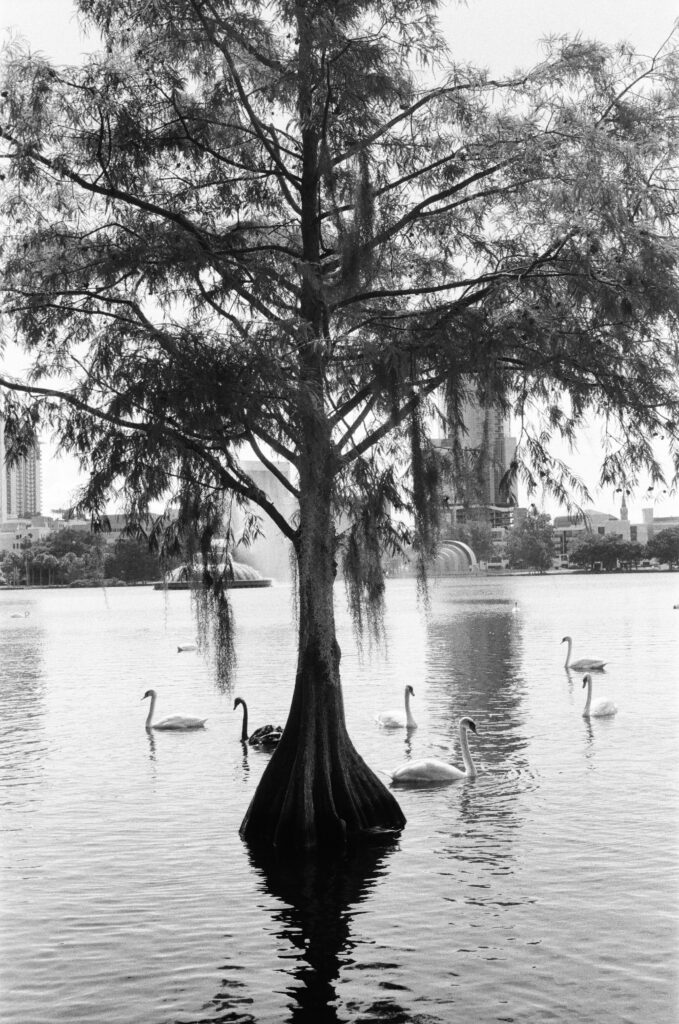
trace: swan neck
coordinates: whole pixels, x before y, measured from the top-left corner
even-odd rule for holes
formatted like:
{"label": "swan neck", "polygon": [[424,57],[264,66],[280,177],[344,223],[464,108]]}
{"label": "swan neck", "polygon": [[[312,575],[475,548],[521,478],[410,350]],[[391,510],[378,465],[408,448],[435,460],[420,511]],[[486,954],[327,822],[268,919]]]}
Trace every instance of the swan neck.
{"label": "swan neck", "polygon": [[467,731],[465,727],[460,726],[459,730],[461,750],[467,776],[476,776],[476,770],[468,745]]}
{"label": "swan neck", "polygon": [[568,668],[570,662],[572,647],[572,639],[569,637],[567,640],[567,650],[566,657],[564,665],[565,668]]}
{"label": "swan neck", "polygon": [[145,725],[146,729],[150,729],[155,707],[156,699],[156,695],[155,693],[151,695],[150,701],[150,705],[148,715],[146,719]]}
{"label": "swan neck", "polygon": [[408,725],[413,725],[415,720],[410,709],[410,692],[407,687],[405,690],[405,704],[406,720]]}
{"label": "swan neck", "polygon": [[246,742],[248,739],[248,713],[247,704],[241,700],[241,704],[243,709],[242,730],[241,735],[241,741]]}
{"label": "swan neck", "polygon": [[592,696],[592,683],[589,679],[586,684],[587,688],[587,695],[586,702],[585,706],[583,710],[583,717],[589,717],[590,708]]}

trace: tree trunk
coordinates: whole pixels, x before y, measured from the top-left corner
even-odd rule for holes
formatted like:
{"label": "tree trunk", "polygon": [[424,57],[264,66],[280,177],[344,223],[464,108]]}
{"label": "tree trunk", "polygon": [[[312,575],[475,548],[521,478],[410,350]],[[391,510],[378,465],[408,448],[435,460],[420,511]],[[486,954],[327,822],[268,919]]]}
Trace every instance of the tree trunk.
{"label": "tree trunk", "polygon": [[295,6],[299,44],[298,113],[302,127],[301,228],[304,269],[300,279],[299,315],[306,328],[300,348],[299,435],[299,462],[300,521],[297,543],[299,602],[299,651],[294,693],[284,734],[264,773],[241,826],[243,839],[284,849],[343,846],[348,837],[379,829],[398,830],[406,823],[396,799],[360,757],[349,738],[346,727],[339,671],[340,653],[336,638],[333,597],[336,568],[332,492],[336,464],[324,402],[325,375],[323,362],[326,345],[321,259],[321,222],[319,212],[319,111],[315,109],[312,12],[301,2]]}
{"label": "tree trunk", "polygon": [[400,830],[406,821],[396,799],[356,751],[347,733],[339,672],[340,652],[336,638],[333,599],[335,573],[334,530],[331,511],[332,457],[330,447],[317,422],[315,430],[309,430],[300,477],[300,527],[297,547],[299,600],[299,650],[294,694],[283,736],[264,773],[241,826],[241,836],[250,842],[267,844],[282,849],[343,846],[348,837],[381,830]]}

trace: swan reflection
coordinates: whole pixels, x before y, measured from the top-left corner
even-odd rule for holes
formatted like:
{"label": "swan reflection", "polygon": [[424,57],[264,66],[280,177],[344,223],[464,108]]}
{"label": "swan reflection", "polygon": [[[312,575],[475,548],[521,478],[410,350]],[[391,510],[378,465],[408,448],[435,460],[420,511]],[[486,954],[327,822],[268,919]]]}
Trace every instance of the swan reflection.
{"label": "swan reflection", "polygon": [[149,747],[149,757],[151,761],[156,761],[156,741],[154,733],[150,729],[145,731],[148,739]]}
{"label": "swan reflection", "polygon": [[249,754],[249,748],[246,741],[242,741],[240,742],[242,753],[241,758],[237,770],[233,773],[242,781],[246,781],[250,773]]}
{"label": "swan reflection", "polygon": [[412,733],[406,732],[404,739],[404,751],[405,759],[408,760],[412,757],[413,751],[413,738]]}
{"label": "swan reflection", "polygon": [[584,725],[585,733],[585,760],[589,769],[594,768],[594,763],[595,748],[594,745],[594,731],[590,719],[583,716],[582,720]]}

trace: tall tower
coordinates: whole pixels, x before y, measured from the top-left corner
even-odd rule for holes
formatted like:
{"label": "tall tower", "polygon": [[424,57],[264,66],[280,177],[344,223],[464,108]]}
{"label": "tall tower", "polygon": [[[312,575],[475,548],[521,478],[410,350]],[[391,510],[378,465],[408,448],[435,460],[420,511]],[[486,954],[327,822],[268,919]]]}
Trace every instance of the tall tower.
{"label": "tall tower", "polygon": [[0,522],[4,522],[8,519],[7,506],[7,486],[5,466],[4,426],[2,418],[0,418]]}
{"label": "tall tower", "polygon": [[40,448],[38,444],[29,455],[21,459],[13,467],[7,464],[3,425],[0,420],[0,521],[37,515],[41,513],[42,494],[41,489],[42,481],[41,472],[42,468]]}
{"label": "tall tower", "polygon": [[462,417],[467,433],[462,437],[462,446],[468,454],[470,466],[476,459],[481,459],[482,475],[480,485],[479,502],[488,506],[504,506],[515,503],[510,496],[501,492],[500,484],[510,465],[515,453],[516,445],[515,439],[510,436],[508,420],[497,407],[489,406],[485,407],[474,401],[468,400],[463,404]]}

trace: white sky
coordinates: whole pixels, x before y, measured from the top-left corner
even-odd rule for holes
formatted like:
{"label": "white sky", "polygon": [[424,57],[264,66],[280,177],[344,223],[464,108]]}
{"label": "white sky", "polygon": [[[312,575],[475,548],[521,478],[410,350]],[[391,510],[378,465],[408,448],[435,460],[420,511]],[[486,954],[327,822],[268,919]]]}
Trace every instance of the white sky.
{"label": "white sky", "polygon": [[[466,4],[449,0],[441,3],[441,23],[454,58],[488,67],[495,74],[504,75],[519,67],[530,66],[541,59],[540,40],[550,34],[576,34],[610,43],[626,40],[640,53],[654,54],[673,30],[678,11],[672,0],[467,0]],[[33,49],[41,51],[56,63],[78,63],[81,54],[97,49],[95,40],[86,38],[79,29],[72,0],[0,0],[0,38],[4,39],[10,29],[27,39]],[[610,489],[603,493],[596,493],[600,447],[597,438],[583,435],[576,453],[568,459],[595,495],[595,505],[599,510],[618,513],[620,497]],[[50,446],[45,446],[43,465],[44,512],[67,504],[76,478],[70,462],[53,458]],[[646,500],[643,490],[628,499],[631,521],[635,522],[641,519],[641,508],[653,502]],[[679,499],[662,496],[654,502],[656,516],[677,513]],[[554,515],[559,510],[546,500],[544,509]]]}

